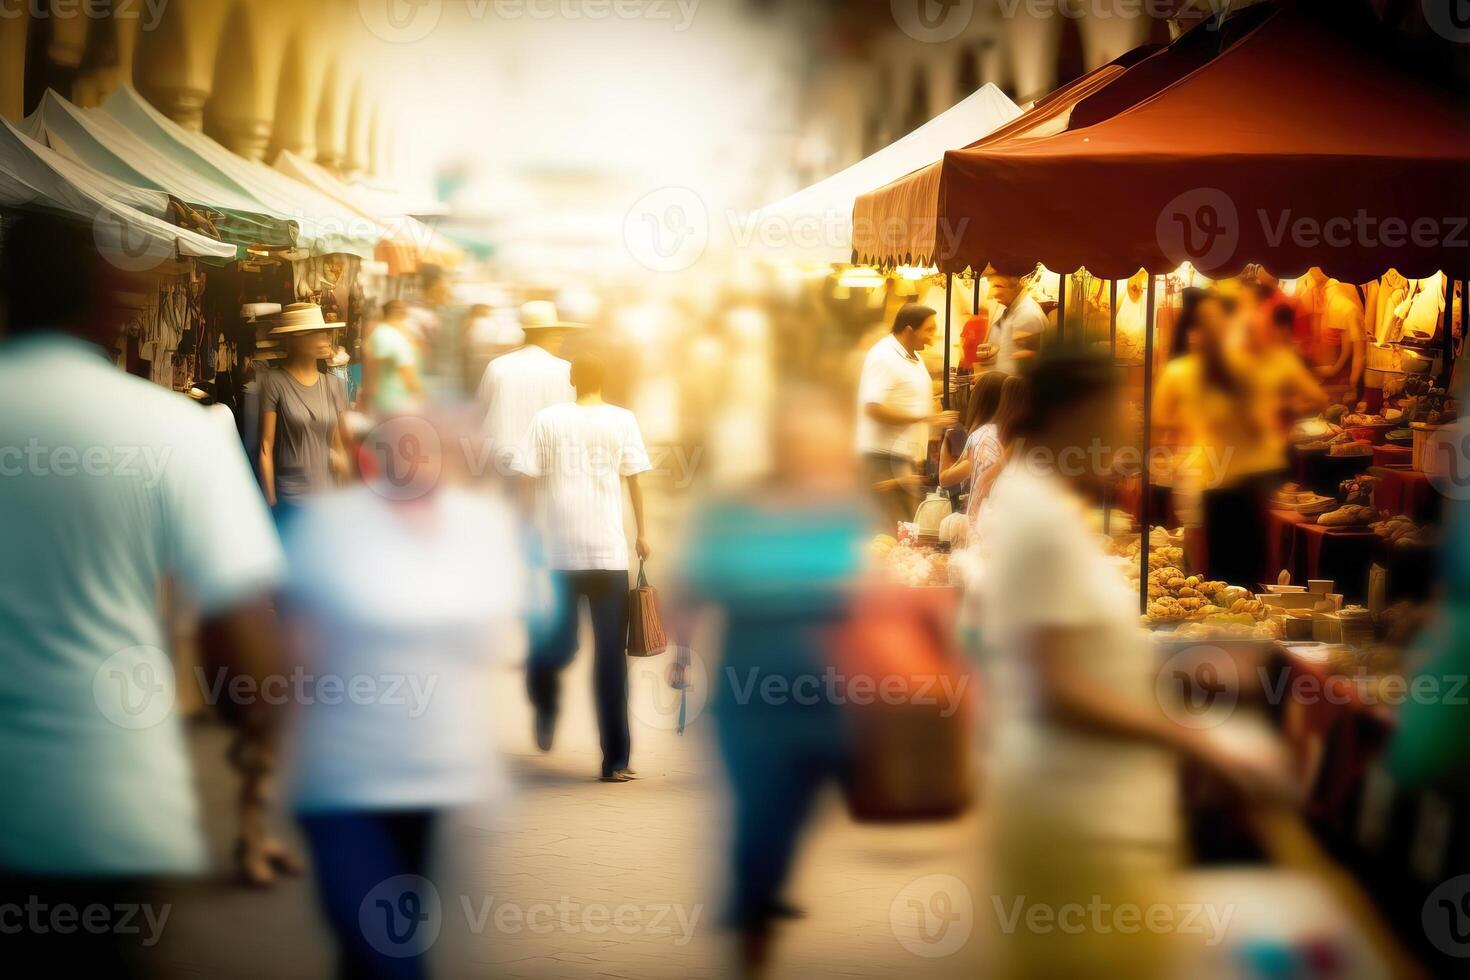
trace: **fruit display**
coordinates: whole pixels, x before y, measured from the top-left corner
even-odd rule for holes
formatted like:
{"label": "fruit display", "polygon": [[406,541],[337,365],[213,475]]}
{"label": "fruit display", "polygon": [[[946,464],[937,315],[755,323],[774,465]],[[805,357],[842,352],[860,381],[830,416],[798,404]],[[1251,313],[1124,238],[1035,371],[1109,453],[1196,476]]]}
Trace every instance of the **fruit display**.
{"label": "fruit display", "polygon": [[900,542],[888,535],[878,535],[869,545],[870,552],[876,558],[884,579],[892,584],[915,588],[947,587],[951,585],[950,568],[950,556],[937,550]]}

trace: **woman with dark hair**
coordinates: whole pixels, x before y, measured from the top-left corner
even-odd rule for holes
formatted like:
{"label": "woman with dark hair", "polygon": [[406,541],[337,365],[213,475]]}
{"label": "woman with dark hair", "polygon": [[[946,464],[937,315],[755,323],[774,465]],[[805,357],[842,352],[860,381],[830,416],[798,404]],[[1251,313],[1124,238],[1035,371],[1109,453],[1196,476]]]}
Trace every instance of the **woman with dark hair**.
{"label": "woman with dark hair", "polygon": [[940,485],[946,488],[958,488],[960,495],[968,493],[973,463],[967,451],[971,437],[983,426],[991,422],[1000,402],[1001,390],[1007,375],[996,372],[989,372],[978,379],[968,401],[962,424],[946,430],[941,444]]}
{"label": "woman with dark hair", "polygon": [[[980,620],[990,696],[989,769],[997,907],[1023,902],[1054,908],[1100,901],[1115,907],[1173,902],[1179,840],[1176,791],[1180,757],[1202,763],[1248,795],[1273,795],[1282,777],[1267,762],[1239,752],[1210,730],[1178,724],[1158,696],[1158,665],[1137,624],[1137,598],[1091,531],[1086,502],[1101,490],[1110,466],[1062,471],[1078,446],[1117,446],[1125,424],[1116,368],[1105,360],[1085,355],[1043,355],[1027,378],[1031,394],[1026,412],[1008,428],[1018,446],[994,483],[977,529],[983,568],[970,587]],[[1167,978],[1181,975],[1168,940],[1156,932],[1082,929],[1044,935],[1016,929],[997,937],[998,976],[1051,977],[1089,974],[1099,962],[1129,977]]]}
{"label": "woman with dark hair", "polygon": [[1016,438],[1016,431],[1029,409],[1029,389],[1024,379],[1014,376],[1007,376],[1002,383],[997,408],[990,422],[976,430],[966,448],[966,458],[970,460],[973,473],[967,510],[971,523],[975,523],[994,481],[1002,470]]}

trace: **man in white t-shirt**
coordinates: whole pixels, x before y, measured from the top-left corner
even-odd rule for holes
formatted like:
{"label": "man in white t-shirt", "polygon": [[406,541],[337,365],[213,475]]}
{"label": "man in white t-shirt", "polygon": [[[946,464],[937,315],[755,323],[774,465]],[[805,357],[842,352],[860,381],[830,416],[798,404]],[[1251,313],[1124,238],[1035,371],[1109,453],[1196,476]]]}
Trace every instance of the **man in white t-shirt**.
{"label": "man in white t-shirt", "polygon": [[1017,354],[1021,349],[1021,341],[1030,336],[1043,334],[1047,325],[1047,316],[1030,292],[1028,277],[999,274],[992,274],[989,278],[992,298],[1005,307],[992,329],[989,340],[997,346],[996,370],[1009,374],[1018,373]]}
{"label": "man in white t-shirt", "polygon": [[[0,908],[37,903],[45,909],[139,906],[159,880],[204,872],[207,858],[166,629],[157,611],[160,582],[171,578],[201,612],[209,654],[256,691],[278,652],[268,597],[285,573],[279,541],[240,442],[189,399],[119,370],[110,357],[122,318],[109,299],[118,283],[97,253],[90,227],[43,215],[21,215],[7,230],[0,267],[0,294],[7,297],[8,336],[0,346],[0,659],[0,781],[9,802],[0,809]],[[132,974],[149,928],[138,915],[141,932],[112,929],[22,930],[5,938],[13,962],[44,962],[64,975]],[[262,702],[231,711],[251,732],[265,733]]]}
{"label": "man in white t-shirt", "polygon": [[863,366],[858,393],[857,450],[863,461],[865,482],[872,488],[885,531],[892,534],[897,522],[913,520],[917,505],[917,488],[926,461],[931,424],[941,431],[957,421],[957,412],[935,412],[933,382],[919,352],[933,344],[937,331],[937,315],[933,309],[910,303],[898,311],[892,331],[869,350]]}
{"label": "man in white t-shirt", "polygon": [[557,355],[567,332],[584,330],[586,325],[561,320],[554,304],[542,300],[525,303],[520,312],[520,325],[526,345],[490,360],[480,382],[477,400],[485,412],[484,431],[499,473],[507,474],[521,471],[517,458],[525,444],[532,420],[545,407],[573,402],[576,396],[570,380],[571,364]]}
{"label": "man in white t-shirt", "polygon": [[601,779],[611,783],[631,780],[626,654],[628,626],[629,552],[623,517],[623,482],[627,482],[636,528],[635,550],[641,561],[649,556],[639,475],[652,467],[634,415],[626,410],[606,403],[601,396],[607,367],[600,354],[584,350],[574,358],[570,375],[578,400],[542,409],[532,421],[525,448],[516,461],[520,472],[535,480],[536,517],[556,590],[556,605],[548,627],[534,638],[528,670],[528,691],[536,713],[536,738],[543,751],[551,747],[558,710],[561,672],[576,654],[580,601],[588,601],[594,637],[594,683],[602,754]]}

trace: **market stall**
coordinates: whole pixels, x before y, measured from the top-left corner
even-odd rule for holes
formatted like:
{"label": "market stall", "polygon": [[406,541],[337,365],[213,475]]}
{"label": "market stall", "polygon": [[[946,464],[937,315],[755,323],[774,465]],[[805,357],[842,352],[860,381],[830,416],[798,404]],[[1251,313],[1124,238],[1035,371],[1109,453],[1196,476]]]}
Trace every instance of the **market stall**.
{"label": "market stall", "polygon": [[[1143,270],[1148,281],[1141,417],[1144,471],[1137,536],[1116,537],[1113,550],[1136,583],[1146,624],[1159,630],[1165,652],[1203,647],[1303,657],[1295,643],[1321,644],[1309,656],[1330,661],[1333,674],[1379,678],[1411,668],[1387,634],[1387,565],[1428,554],[1433,538],[1414,518],[1428,508],[1412,501],[1428,480],[1369,473],[1377,461],[1401,466],[1402,453],[1378,452],[1391,433],[1417,444],[1410,463],[1433,464],[1432,428],[1456,415],[1444,383],[1455,357],[1456,283],[1470,274],[1470,255],[1461,241],[1470,203],[1470,111],[1458,100],[1396,64],[1378,45],[1298,3],[1262,4],[1183,40],[1197,49],[1172,72],[1175,45],[1121,68],[1064,110],[1052,101],[1052,118],[1031,137],[1000,134],[858,201],[855,228],[903,229],[908,236],[855,241],[854,259],[882,265],[929,263],[948,274],[987,270],[1027,275],[1040,266],[1120,281]],[[1187,534],[1154,526],[1148,467],[1158,279],[1182,268],[1211,279],[1231,279],[1255,262],[1284,280],[1307,273],[1331,283],[1398,285],[1398,319],[1411,317],[1414,296],[1426,297],[1429,313],[1416,336],[1386,342],[1402,362],[1382,367],[1381,394],[1333,409],[1333,420],[1295,448],[1305,459],[1296,485],[1283,487],[1273,528],[1238,528],[1274,536],[1283,577],[1230,583],[1209,575],[1209,555],[1190,560]],[[1401,834],[1399,846],[1426,854],[1420,886],[1467,869],[1462,854],[1436,843],[1462,810],[1440,810],[1436,832],[1419,802],[1421,828]],[[1375,748],[1332,744],[1361,772]],[[1360,719],[1331,704],[1325,726],[1349,731]],[[1397,500],[1404,513],[1382,513],[1376,502]],[[1295,745],[1302,759],[1324,749]],[[1369,819],[1382,818],[1380,801],[1369,807]],[[1364,140],[1363,120],[1372,120],[1372,139]]]}

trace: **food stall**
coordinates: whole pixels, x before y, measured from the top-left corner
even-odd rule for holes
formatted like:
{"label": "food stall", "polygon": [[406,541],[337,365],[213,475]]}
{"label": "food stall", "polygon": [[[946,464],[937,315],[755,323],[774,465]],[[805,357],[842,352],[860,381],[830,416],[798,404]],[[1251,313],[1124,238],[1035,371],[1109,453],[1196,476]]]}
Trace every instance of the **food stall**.
{"label": "food stall", "polygon": [[[1334,844],[1325,819],[1382,825],[1399,861],[1415,855],[1414,872],[1386,888],[1357,849],[1342,856],[1382,909],[1407,894],[1414,913],[1435,884],[1470,869],[1460,850],[1442,843],[1464,829],[1466,807],[1455,801],[1389,800],[1368,776],[1394,722],[1380,694],[1414,671],[1395,621],[1413,619],[1414,607],[1391,604],[1385,563],[1420,567],[1434,539],[1422,525],[1435,472],[1409,477],[1398,456],[1379,447],[1418,436],[1420,466],[1434,466],[1433,427],[1455,417],[1445,385],[1455,349],[1455,284],[1470,274],[1470,253],[1450,241],[1449,227],[1462,227],[1470,192],[1470,115],[1460,102],[1397,64],[1371,43],[1295,3],[1261,4],[1187,34],[1177,45],[1198,45],[1204,60],[1172,78],[1167,51],[1146,54],[1071,106],[1054,128],[1032,139],[997,139],[946,154],[943,162],[859,200],[860,227],[907,230],[907,237],[855,241],[855,259],[880,265],[931,262],[947,274],[988,269],[1024,275],[1041,265],[1122,281],[1142,270],[1148,278],[1142,413],[1147,488],[1159,277],[1187,265],[1209,279],[1233,278],[1252,262],[1284,277],[1319,269],[1345,283],[1370,283],[1397,269],[1408,282],[1442,284],[1441,322],[1426,344],[1399,343],[1399,365],[1422,376],[1370,404],[1342,405],[1306,447],[1329,460],[1281,489],[1278,527],[1240,530],[1278,536],[1280,571],[1265,582],[1220,582],[1210,576],[1208,554],[1191,565],[1187,534],[1158,527],[1151,492],[1141,492],[1136,535],[1113,543],[1122,569],[1136,580],[1145,623],[1161,631],[1160,653],[1222,649],[1239,680],[1345,677],[1369,697],[1301,699],[1245,684],[1230,695],[1276,715],[1302,771],[1317,851]],[[1443,237],[1406,233],[1415,214],[1445,222]],[[1423,929],[1404,927],[1398,937],[1431,959],[1445,950],[1425,947]],[[1376,220],[1381,234],[1322,234]],[[1351,880],[1336,875],[1349,906],[1363,906]],[[1371,149],[1363,146],[1362,119],[1375,119]],[[1384,955],[1397,962],[1403,951],[1385,937]],[[1223,664],[1213,664],[1195,679],[1221,676]]]}

